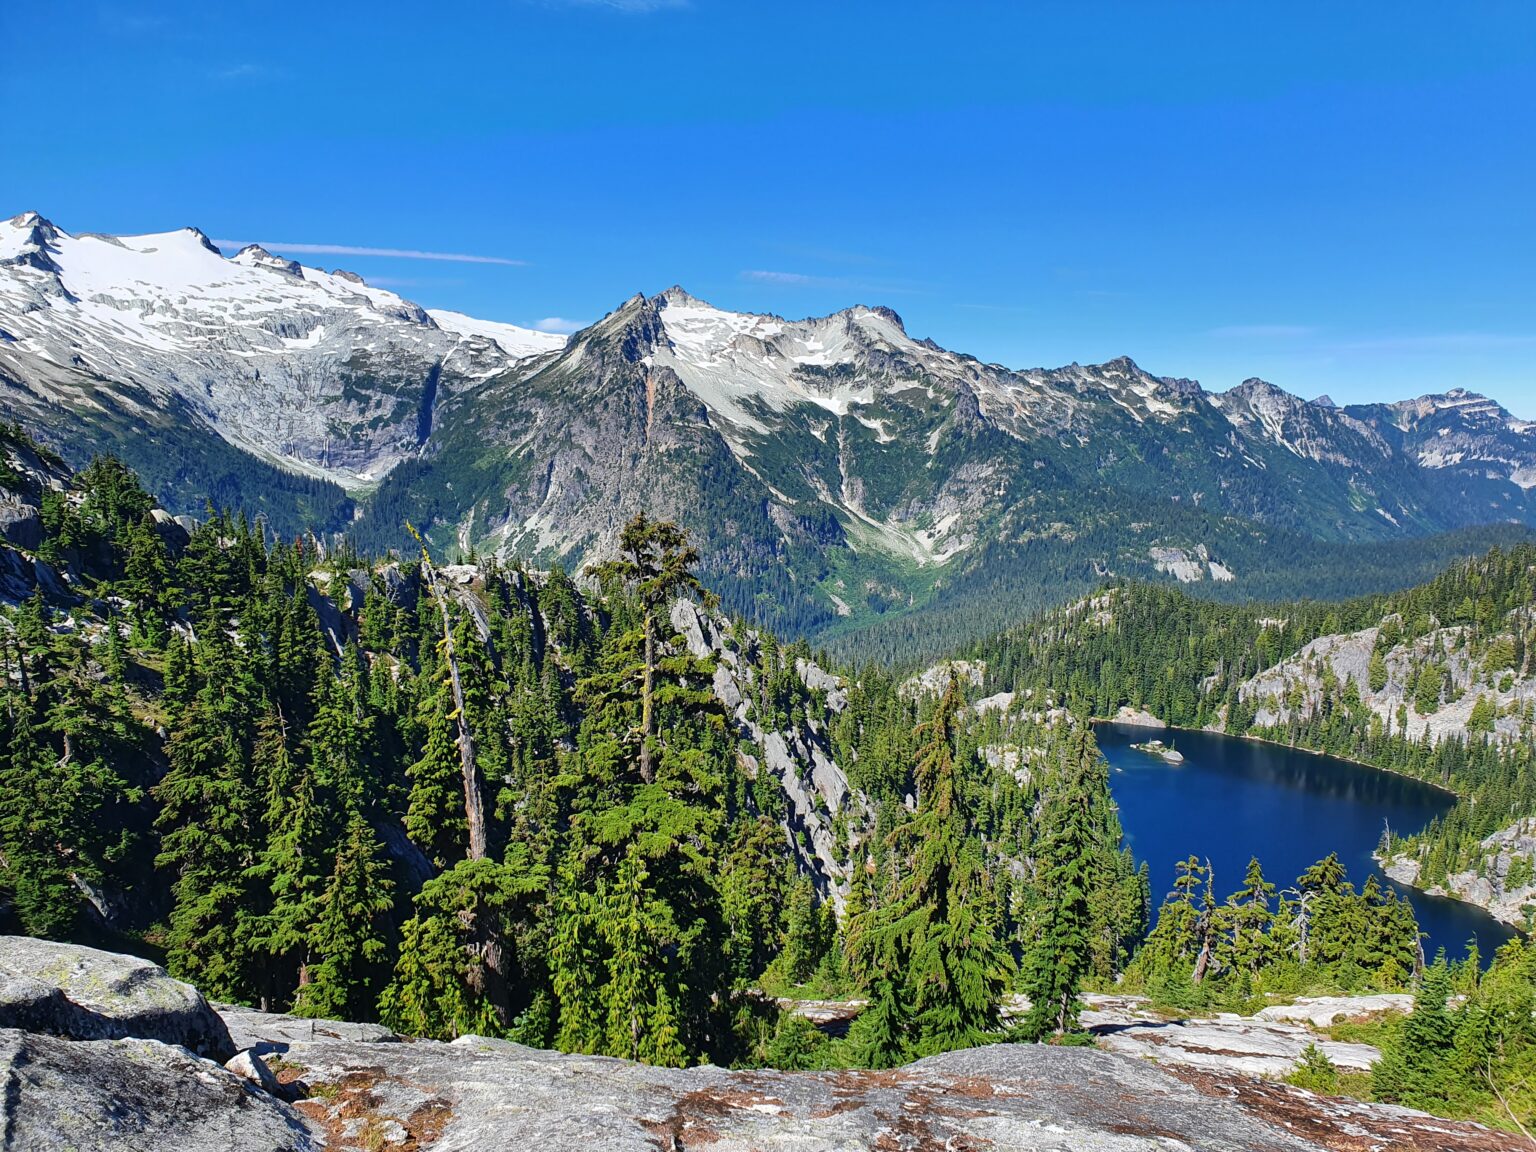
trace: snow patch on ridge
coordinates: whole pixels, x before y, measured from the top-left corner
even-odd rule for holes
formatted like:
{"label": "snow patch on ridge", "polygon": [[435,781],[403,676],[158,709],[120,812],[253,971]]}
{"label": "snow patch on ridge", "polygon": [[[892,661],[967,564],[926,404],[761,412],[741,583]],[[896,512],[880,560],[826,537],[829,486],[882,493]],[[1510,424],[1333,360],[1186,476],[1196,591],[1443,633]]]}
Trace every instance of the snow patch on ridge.
{"label": "snow patch on ridge", "polygon": [[568,342],[568,336],[492,321],[482,320],[456,311],[429,309],[426,313],[441,329],[458,335],[480,337],[494,341],[508,356],[519,359],[562,350]]}
{"label": "snow patch on ridge", "polygon": [[129,407],[138,388],[157,398],[179,397],[227,442],[289,469],[353,484],[376,479],[417,446],[414,410],[427,380],[483,379],[564,341],[497,324],[469,334],[465,324],[441,326],[419,306],[348,273],[307,268],[250,245],[228,260],[195,228],[130,236],[72,235],[31,212],[0,222],[0,331],[0,364],[43,404],[99,405],[96,389],[104,382],[117,403]]}

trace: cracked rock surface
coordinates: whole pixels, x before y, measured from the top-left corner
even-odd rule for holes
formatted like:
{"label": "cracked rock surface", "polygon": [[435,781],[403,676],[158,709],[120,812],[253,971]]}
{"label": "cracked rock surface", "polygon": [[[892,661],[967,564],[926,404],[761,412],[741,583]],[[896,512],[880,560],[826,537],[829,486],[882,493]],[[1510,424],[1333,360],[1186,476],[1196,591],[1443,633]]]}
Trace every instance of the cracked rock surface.
{"label": "cracked rock surface", "polygon": [[769,1148],[786,1152],[976,1150],[1135,1152],[1188,1148],[1226,1152],[1280,1152],[1507,1148],[1507,1136],[1474,1125],[1449,1123],[1404,1110],[1318,1097],[1290,1086],[1187,1069],[1170,1072],[1152,1063],[1089,1049],[1002,1045],[951,1053],[888,1072],[801,1073],[655,1069],[619,1060],[564,1055],[468,1036],[450,1044],[425,1041],[385,1044],[324,1041],[292,1044],[279,1057],[285,1070],[305,1082],[312,1096],[298,1106],[337,1148],[428,1147],[445,1152],[489,1152],[522,1148],[567,1152],[680,1152],[694,1148],[730,1152]]}

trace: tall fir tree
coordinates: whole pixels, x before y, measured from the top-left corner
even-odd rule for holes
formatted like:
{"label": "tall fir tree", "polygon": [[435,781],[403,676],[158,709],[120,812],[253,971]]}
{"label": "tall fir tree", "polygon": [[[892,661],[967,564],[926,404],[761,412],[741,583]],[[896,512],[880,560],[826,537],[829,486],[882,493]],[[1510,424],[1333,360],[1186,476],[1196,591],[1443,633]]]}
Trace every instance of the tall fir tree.
{"label": "tall fir tree", "polygon": [[354,1020],[374,1019],[379,996],[390,975],[391,931],[389,916],[393,908],[393,884],[379,839],[360,812],[352,812],[334,859],[333,867],[307,940],[317,963],[295,998],[295,1014]]}
{"label": "tall fir tree", "polygon": [[1041,863],[1038,882],[1045,901],[1044,913],[1022,968],[1020,986],[1032,1005],[1019,1028],[1027,1039],[1059,1038],[1079,1030],[1081,983],[1092,967],[1090,889],[1092,881],[1090,869],[1095,840],[1093,814],[1094,797],[1102,789],[1102,762],[1085,721],[1079,724],[1073,738],[1065,776],[1055,794],[1046,803],[1039,849]]}

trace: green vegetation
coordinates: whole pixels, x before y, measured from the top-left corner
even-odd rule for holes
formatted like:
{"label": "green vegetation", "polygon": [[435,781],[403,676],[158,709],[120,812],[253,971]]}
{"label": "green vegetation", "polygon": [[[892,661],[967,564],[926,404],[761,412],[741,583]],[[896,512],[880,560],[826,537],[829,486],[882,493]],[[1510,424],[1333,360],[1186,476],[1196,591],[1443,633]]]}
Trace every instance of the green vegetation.
{"label": "green vegetation", "polygon": [[[40,593],[6,613],[8,681],[0,737],[0,917],[8,929],[150,951],[213,997],[308,1015],[376,1019],[413,1034],[446,1038],[473,1032],[659,1063],[883,1064],[1002,1036],[1001,999],[1016,980],[1053,1006],[1033,1034],[1071,1035],[1081,981],[1114,978],[1146,930],[1145,876],[1123,849],[1103,766],[1087,726],[969,710],[956,684],[939,701],[909,699],[877,668],[850,679],[835,705],[797,671],[811,652],[735,625],[736,679],[763,728],[743,730],[712,688],[718,665],[691,652],[672,620],[676,595],[702,596],[695,551],[676,526],[639,517],[625,529],[621,557],[592,569],[593,592],[558,568],[545,575],[491,563],[441,570],[429,561],[375,563],[267,539],[241,517],[215,513],[188,535],[156,523],[152,501],[121,463],[101,457],[45,503],[39,560],[67,574],[80,599],[48,603]],[[757,732],[804,733],[847,769],[853,796],[827,819],[836,830],[835,877],[815,865]],[[834,1042],[763,996],[811,990],[876,1000],[847,1041]]]}
{"label": "green vegetation", "polygon": [[1422,964],[1417,926],[1410,906],[1371,876],[1357,893],[1336,856],[1332,855],[1309,868],[1283,893],[1266,879],[1258,859],[1251,860],[1241,887],[1218,903],[1208,867],[1193,856],[1178,864],[1175,884],[1159,911],[1156,926],[1126,972],[1125,985],[1146,991],[1156,1002],[1180,1011],[1203,1009],[1243,1010],[1271,995],[1294,995],[1311,991],[1375,991],[1404,989]]}
{"label": "green vegetation", "polygon": [[1506,1129],[1529,1121],[1536,1112],[1536,976],[1536,944],[1517,938],[1500,949],[1487,973],[1479,973],[1475,961],[1449,967],[1441,959],[1427,969],[1419,987],[1412,1012],[1382,1040],[1383,1059],[1373,1070],[1370,1088],[1373,1098],[1450,1116],[1474,1118]]}
{"label": "green vegetation", "polygon": [[[729,660],[689,648],[673,598],[704,599],[697,552],[675,524],[638,517],[624,529],[621,554],[580,584],[562,569],[385,562],[271,541],[240,517],[215,513],[186,537],[156,522],[152,502],[126,466],[101,457],[45,503],[39,559],[67,574],[71,600],[34,596],[4,611],[5,700],[0,716],[0,928],[151,952],[212,996],[310,1016],[381,1020],[409,1034],[448,1038],[470,1032],[666,1065],[885,1066],[999,1038],[1080,1043],[1083,988],[1140,989],[1171,1010],[1249,1009],[1298,992],[1417,989],[1415,1012],[1360,1033],[1385,1053],[1368,1082],[1309,1052],[1292,1081],[1322,1091],[1352,1091],[1508,1126],[1536,1107],[1536,948],[1511,943],[1483,976],[1476,963],[1424,965],[1410,907],[1372,877],[1357,890],[1330,856],[1281,889],[1256,861],[1223,900],[1199,858],[1184,860],[1151,934],[1148,872],[1127,850],[1086,713],[1133,703],[1190,724],[1215,719],[1255,730],[1236,687],[1318,636],[1382,621],[1381,663],[1409,640],[1465,628],[1463,647],[1490,678],[1525,672],[1529,634],[1518,622],[1536,555],[1495,553],[1410,593],[1344,604],[1245,610],[1131,585],[978,648],[993,683],[1021,691],[1015,709],[971,709],[955,676],[937,698],[916,698],[874,665],[828,686],[806,672],[810,648],[728,624]],[[1515,811],[1527,804],[1523,752],[1491,734],[1431,746],[1370,728],[1332,685],[1341,707],[1297,714],[1279,737],[1380,759]],[[830,873],[795,820],[767,744],[786,733],[812,741],[846,771],[851,794],[834,810],[816,793],[835,840]],[[859,997],[869,1003],[841,1041],[777,1006],[772,997]],[[758,725],[742,726],[713,687],[724,674]],[[1001,1009],[1010,990],[1031,1003],[1010,1025]]]}
{"label": "green vegetation", "polygon": [[[1464,800],[1427,830],[1394,830],[1383,849],[1418,857],[1423,886],[1443,882],[1448,873],[1479,866],[1481,839],[1536,811],[1536,718],[1529,709],[1508,718],[1519,734],[1494,733],[1491,693],[1533,673],[1532,641],[1536,635],[1536,546],[1521,545],[1457,565],[1429,582],[1405,591],[1336,603],[1304,601],[1258,606],[1221,605],[1153,584],[1123,584],[978,645],[968,653],[987,662],[988,690],[1010,689],[1111,717],[1121,705],[1147,709],[1172,725],[1221,729],[1360,761],[1452,789]],[[1482,686],[1464,734],[1451,731],[1436,740],[1407,734],[1408,708],[1423,716],[1451,703],[1447,664],[1463,661]],[[1377,628],[1366,677],[1339,677],[1324,661],[1297,657],[1317,637]],[[1385,719],[1362,700],[1364,691],[1379,692],[1386,683],[1390,656],[1410,698]],[[1289,660],[1295,662],[1281,690],[1252,691],[1250,681]]]}

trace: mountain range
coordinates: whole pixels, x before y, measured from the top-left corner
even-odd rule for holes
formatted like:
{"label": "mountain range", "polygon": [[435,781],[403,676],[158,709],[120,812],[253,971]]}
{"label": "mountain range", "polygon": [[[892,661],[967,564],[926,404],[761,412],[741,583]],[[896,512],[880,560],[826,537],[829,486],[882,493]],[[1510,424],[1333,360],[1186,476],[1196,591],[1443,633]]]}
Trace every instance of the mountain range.
{"label": "mountain range", "polygon": [[1325,397],[1308,402],[1258,378],[1214,394],[1192,380],[1150,374],[1128,358],[1050,369],[1009,369],[912,337],[890,308],[859,306],[805,321],[719,310],[678,288],[632,298],[570,338],[420,307],[346,272],[310,269],[251,245],[227,258],[197,229],[138,236],[72,235],[33,212],[0,223],[0,410],[79,465],[101,450],[123,456],[172,511],[200,514],[202,494],[263,513],[274,532],[345,532],[362,548],[407,547],[407,520],[440,547],[574,567],[605,552],[626,519],[640,509],[684,523],[702,547],[705,575],[729,608],[788,632],[863,641],[887,654],[933,651],[1114,575],[1165,577],[1233,596],[1349,594],[1384,580],[1407,582],[1471,546],[1453,534],[1491,525],[1536,525],[1536,425],[1463,388],[1391,404],[1336,406]]}

